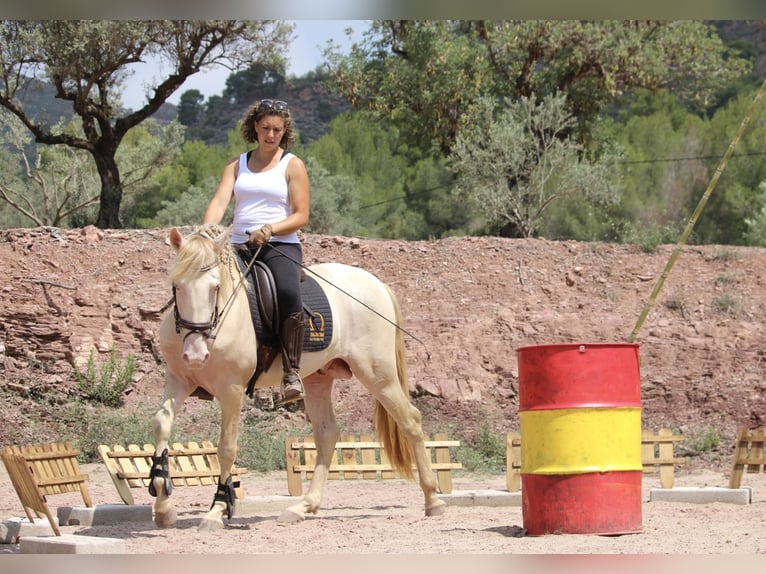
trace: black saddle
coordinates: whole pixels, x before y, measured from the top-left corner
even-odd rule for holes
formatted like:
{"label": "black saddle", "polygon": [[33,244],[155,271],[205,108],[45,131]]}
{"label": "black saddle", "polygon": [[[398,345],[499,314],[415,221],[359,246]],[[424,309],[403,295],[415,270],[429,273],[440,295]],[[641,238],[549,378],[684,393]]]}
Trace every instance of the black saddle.
{"label": "black saddle", "polygon": [[[279,340],[279,326],[281,322],[274,278],[268,267],[260,261],[254,261],[245,278],[245,286],[258,343],[256,369],[247,386],[246,394],[252,399],[256,381],[264,371],[269,369],[274,359],[281,352],[281,344]],[[332,338],[333,323],[331,309],[326,295],[321,287],[313,277],[303,273],[301,280],[301,296],[306,319],[303,352],[313,352],[323,350],[328,346]],[[251,257],[249,250],[237,250],[237,263],[244,276],[250,262],[247,258]]]}

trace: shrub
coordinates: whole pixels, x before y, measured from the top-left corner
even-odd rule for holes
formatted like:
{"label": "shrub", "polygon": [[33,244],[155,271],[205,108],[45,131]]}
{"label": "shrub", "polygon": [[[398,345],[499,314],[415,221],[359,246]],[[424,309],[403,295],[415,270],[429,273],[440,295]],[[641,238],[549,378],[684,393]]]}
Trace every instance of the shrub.
{"label": "shrub", "polygon": [[687,438],[688,448],[694,453],[699,454],[714,450],[719,446],[721,438],[718,430],[712,427],[700,431]]}
{"label": "shrub", "polygon": [[88,400],[112,407],[119,406],[124,392],[131,383],[137,360],[133,354],[129,354],[124,362],[119,360],[113,347],[110,354],[110,359],[97,369],[94,354],[92,349],[84,374],[75,363],[74,367],[78,388],[84,397]]}
{"label": "shrub", "polygon": [[81,457],[84,463],[99,460],[97,449],[99,444],[113,445],[134,443],[140,445],[154,442],[151,424],[151,417],[147,416],[140,410],[116,410],[102,406],[90,406],[80,402],[70,404],[62,413],[62,418],[66,429],[62,436],[63,440],[70,442],[83,453]]}
{"label": "shrub", "polygon": [[506,458],[506,444],[505,437],[499,435],[486,426],[480,429],[477,439],[470,441],[462,441],[458,448],[456,457],[467,471],[476,472],[505,470]]}
{"label": "shrub", "polygon": [[743,311],[744,307],[743,303],[736,297],[727,293],[713,299],[713,307],[715,311],[724,314],[728,314],[736,316],[740,314]]}

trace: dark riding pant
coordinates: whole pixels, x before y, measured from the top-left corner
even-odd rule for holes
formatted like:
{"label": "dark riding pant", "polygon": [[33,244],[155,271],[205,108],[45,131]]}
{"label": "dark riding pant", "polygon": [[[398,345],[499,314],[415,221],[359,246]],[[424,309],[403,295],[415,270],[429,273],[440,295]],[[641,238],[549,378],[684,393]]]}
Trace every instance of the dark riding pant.
{"label": "dark riding pant", "polygon": [[257,259],[267,265],[274,278],[280,316],[284,318],[298,312],[302,312],[302,304],[300,282],[303,259],[302,246],[297,243],[290,243],[272,242],[263,246],[258,254]]}

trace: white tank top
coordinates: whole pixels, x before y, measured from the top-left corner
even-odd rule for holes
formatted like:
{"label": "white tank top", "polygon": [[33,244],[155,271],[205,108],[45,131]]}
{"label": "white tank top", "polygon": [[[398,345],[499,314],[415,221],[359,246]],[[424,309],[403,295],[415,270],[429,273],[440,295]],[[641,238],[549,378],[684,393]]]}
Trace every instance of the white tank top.
{"label": "white tank top", "polygon": [[[248,166],[247,153],[240,154],[238,173],[234,186],[235,207],[231,243],[245,243],[249,238],[250,233],[267,224],[272,224],[286,218],[291,212],[286,177],[287,164],[294,155],[288,152],[284,154],[276,166],[266,171],[256,173],[249,170]],[[291,243],[299,243],[297,231],[287,235],[273,236],[272,241]]]}

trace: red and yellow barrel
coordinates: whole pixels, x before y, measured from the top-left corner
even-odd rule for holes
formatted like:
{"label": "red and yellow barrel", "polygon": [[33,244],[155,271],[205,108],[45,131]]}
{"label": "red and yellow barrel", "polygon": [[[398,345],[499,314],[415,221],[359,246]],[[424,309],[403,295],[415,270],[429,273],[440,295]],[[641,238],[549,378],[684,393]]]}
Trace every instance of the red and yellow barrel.
{"label": "red and yellow barrel", "polygon": [[629,343],[574,343],[522,347],[518,349],[521,443],[522,508],[524,526],[530,535],[561,533],[615,535],[641,532],[642,526],[641,501],[641,407],[638,345]]}

